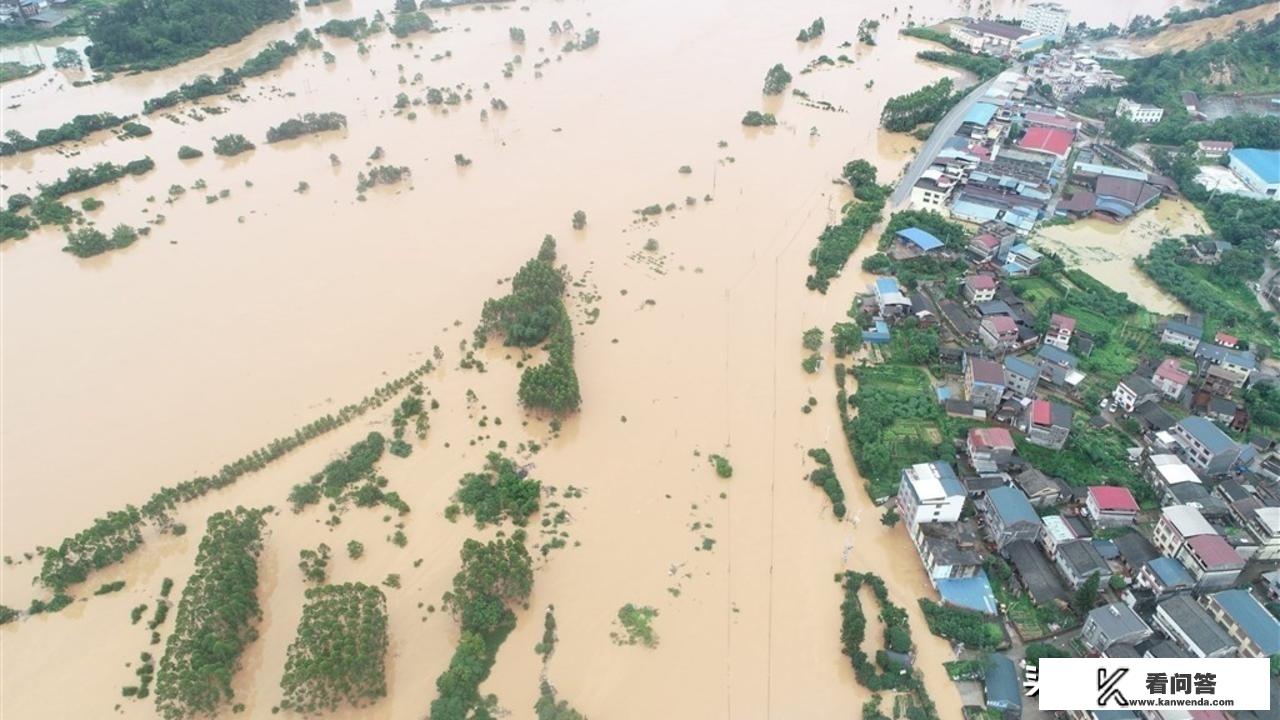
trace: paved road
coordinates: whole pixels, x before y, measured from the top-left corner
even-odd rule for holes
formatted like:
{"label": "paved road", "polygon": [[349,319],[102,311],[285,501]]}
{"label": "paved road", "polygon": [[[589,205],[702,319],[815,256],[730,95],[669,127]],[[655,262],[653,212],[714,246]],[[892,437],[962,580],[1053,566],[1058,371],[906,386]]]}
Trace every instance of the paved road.
{"label": "paved road", "polygon": [[929,138],[913,160],[904,177],[890,197],[890,205],[894,207],[902,205],[908,198],[912,187],[939,152],[944,142],[953,136],[967,113],[985,94],[990,85],[994,82],[994,78],[972,88],[969,94],[948,112],[935,126]]}

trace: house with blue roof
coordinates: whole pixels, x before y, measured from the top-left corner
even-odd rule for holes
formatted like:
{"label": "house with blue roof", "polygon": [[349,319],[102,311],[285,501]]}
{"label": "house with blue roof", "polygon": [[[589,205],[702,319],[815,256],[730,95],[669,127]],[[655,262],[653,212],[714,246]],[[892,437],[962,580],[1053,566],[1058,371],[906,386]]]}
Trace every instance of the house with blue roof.
{"label": "house with blue roof", "polygon": [[1199,344],[1203,335],[1203,326],[1190,318],[1184,319],[1172,318],[1165,322],[1161,330],[1160,343],[1178,345],[1190,352],[1194,352]]}
{"label": "house with blue roof", "polygon": [[912,307],[911,301],[903,291],[897,279],[892,277],[882,277],[875,280],[872,289],[881,317],[886,319],[910,314]]}
{"label": "house with blue roof", "polygon": [[1020,243],[1012,246],[1007,253],[1002,271],[1007,275],[1015,277],[1029,275],[1039,264],[1043,259],[1043,255],[1025,243]]}
{"label": "house with blue roof", "polygon": [[1236,148],[1229,153],[1229,167],[1251,190],[1258,194],[1274,200],[1280,200],[1280,150],[1266,150],[1254,148]]}
{"label": "house with blue roof", "polygon": [[1026,496],[1021,490],[1007,485],[987,491],[979,504],[979,508],[986,521],[986,527],[993,541],[1000,550],[1010,543],[1019,540],[1026,540],[1033,543],[1037,542],[1043,528],[1043,523]]}
{"label": "house with blue roof", "polygon": [[1257,356],[1251,351],[1230,348],[1205,341],[1198,344],[1194,353],[1199,373],[1206,376],[1206,389],[1219,394],[1229,395],[1234,390],[1242,388],[1247,384],[1258,366]]}
{"label": "house with blue roof", "polygon": [[920,228],[912,227],[896,231],[896,237],[897,241],[892,251],[893,256],[898,259],[908,259],[931,253],[936,254],[942,251],[945,247],[944,243],[934,235]]}
{"label": "house with blue roof", "polygon": [[1254,455],[1251,445],[1238,443],[1211,421],[1203,417],[1189,416],[1180,421],[1170,430],[1183,451],[1184,461],[1202,476],[1212,476],[1226,474],[1236,464],[1250,461]]}
{"label": "house with blue roof", "polygon": [[1003,371],[1005,386],[1016,398],[1023,398],[1030,397],[1034,392],[1039,380],[1040,374],[1038,367],[1034,364],[1016,356],[1006,356],[1003,365]]}
{"label": "house with blue roof", "polygon": [[978,102],[973,105],[965,115],[962,121],[962,125],[971,125],[985,129],[997,112],[997,108],[994,104],[983,102]]}
{"label": "house with blue roof", "polygon": [[887,344],[891,341],[891,333],[889,327],[883,318],[878,317],[874,319],[874,327],[871,329],[866,329],[862,331],[862,339],[864,343],[880,345]]}
{"label": "house with blue roof", "polygon": [[899,513],[913,533],[918,525],[924,523],[952,523],[959,520],[967,496],[964,488],[951,465],[941,461],[918,463],[902,470],[898,499]]}
{"label": "house with blue roof", "polygon": [[1195,587],[1195,580],[1180,561],[1167,556],[1159,556],[1145,563],[1138,572],[1137,581],[1140,586],[1150,589],[1156,597],[1173,593],[1189,591]]}
{"label": "house with blue roof", "polygon": [[1022,708],[1021,689],[1017,669],[1012,660],[1003,654],[993,653],[987,658],[984,680],[984,690],[987,707],[1015,717],[1020,716]]}
{"label": "house with blue roof", "polygon": [[1201,600],[1210,615],[1225,628],[1229,636],[1239,644],[1239,654],[1243,657],[1267,657],[1280,653],[1280,623],[1248,590],[1232,589],[1204,596]]}

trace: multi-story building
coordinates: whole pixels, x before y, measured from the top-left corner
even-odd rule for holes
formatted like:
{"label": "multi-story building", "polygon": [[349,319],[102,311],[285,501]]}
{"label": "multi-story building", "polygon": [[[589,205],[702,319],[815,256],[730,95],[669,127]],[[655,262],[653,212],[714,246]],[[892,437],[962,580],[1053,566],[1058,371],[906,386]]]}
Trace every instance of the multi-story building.
{"label": "multi-story building", "polygon": [[1199,473],[1205,476],[1213,476],[1227,473],[1236,462],[1245,462],[1252,457],[1249,446],[1237,443],[1211,421],[1202,417],[1190,416],[1185,418],[1172,428],[1172,435],[1184,452],[1184,460]]}
{"label": "multi-story building", "polygon": [[1026,434],[1028,442],[1052,449],[1061,449],[1065,444],[1071,431],[1074,412],[1070,406],[1060,403],[1036,399],[1027,405],[1019,420],[1019,428]]}
{"label": "multi-story building", "polygon": [[1160,339],[1162,343],[1175,345],[1183,348],[1189,352],[1194,352],[1200,343],[1203,333],[1203,327],[1189,320],[1169,319],[1163,326]]}
{"label": "multi-story building", "polygon": [[993,275],[986,273],[979,273],[964,277],[963,293],[966,300],[973,304],[988,302],[994,299],[997,287],[997,281]]}
{"label": "multi-story building", "polygon": [[1033,364],[1015,356],[1007,356],[1003,363],[1003,372],[1005,387],[1017,398],[1024,398],[1029,397],[1033,394],[1039,379],[1039,369]]}
{"label": "multi-story building", "polygon": [[1158,602],[1153,623],[1185,650],[1196,657],[1207,658],[1230,657],[1236,653],[1237,644],[1209,613],[1188,595],[1178,594]]}
{"label": "multi-story building", "polygon": [[1033,34],[1031,30],[1011,25],[985,20],[978,20],[965,23],[956,23],[951,26],[950,33],[951,38],[962,43],[972,52],[1000,56],[1007,56],[1018,51],[1020,44]]}
{"label": "multi-story building", "polygon": [[1019,334],[1016,321],[1011,317],[1003,315],[985,317],[980,324],[979,336],[982,341],[989,349],[997,351],[1007,351],[1019,345]]}
{"label": "multi-story building", "polygon": [[1142,104],[1121,97],[1116,109],[1116,116],[1126,118],[1138,124],[1147,125],[1158,123],[1163,118],[1164,111],[1162,107]]}
{"label": "multi-story building", "polygon": [[923,564],[932,581],[973,577],[983,570],[983,558],[978,549],[976,532],[968,522],[925,522],[916,526],[912,534],[913,541]]}
{"label": "multi-story building", "polygon": [[1158,367],[1152,377],[1152,382],[1165,397],[1175,400],[1180,398],[1190,381],[1190,373],[1183,369],[1176,359],[1171,357],[1165,359]]}
{"label": "multi-story building", "polygon": [[1005,390],[1003,370],[999,364],[984,358],[965,355],[965,365],[964,386],[968,400],[976,406],[989,410],[994,410],[999,406]]}
{"label": "multi-story building", "polygon": [[1217,532],[1196,507],[1188,505],[1173,505],[1162,508],[1161,516],[1153,530],[1152,539],[1156,547],[1164,554],[1171,557],[1176,556],[1188,539],[1203,535],[1217,535]]}
{"label": "multi-story building", "polygon": [[1126,487],[1112,486],[1091,486],[1087,488],[1086,511],[1096,524],[1105,527],[1111,527],[1134,524],[1139,510],[1139,505],[1131,492]]}
{"label": "multi-story building", "polygon": [[1136,644],[1152,635],[1152,630],[1130,607],[1122,602],[1115,602],[1089,611],[1081,630],[1081,639],[1090,647],[1098,651],[1103,651],[1118,643]]}
{"label": "multi-story building", "polygon": [[1201,600],[1209,614],[1223,626],[1229,636],[1238,643],[1238,654],[1243,657],[1269,657],[1280,653],[1280,623],[1248,590],[1232,589],[1203,596]]}
{"label": "multi-story building", "polygon": [[1048,331],[1044,337],[1044,342],[1063,351],[1067,351],[1077,323],[1075,319],[1071,317],[1055,313],[1051,317]]}
{"label": "multi-story building", "polygon": [[1123,408],[1125,412],[1133,412],[1136,406],[1145,402],[1157,400],[1159,392],[1153,384],[1145,378],[1136,374],[1132,374],[1120,381],[1112,394],[1113,399],[1119,407]]}
{"label": "multi-story building", "polygon": [[1056,41],[1061,41],[1065,36],[1069,21],[1070,13],[1066,8],[1055,2],[1036,2],[1029,5],[1024,12],[1022,23],[1023,28]]}
{"label": "multi-story building", "polygon": [[1144,587],[1151,590],[1156,597],[1179,592],[1190,591],[1195,587],[1195,580],[1181,563],[1172,557],[1160,556],[1149,561],[1141,567],[1137,575],[1137,582],[1140,587]]}
{"label": "multi-story building", "polygon": [[948,463],[937,461],[929,463],[920,463],[903,469],[898,497],[899,512],[912,532],[920,523],[941,522],[954,522],[958,520],[964,505],[966,494],[953,469]]}
{"label": "multi-story building", "polygon": [[1003,486],[988,491],[981,500],[980,505],[989,535],[998,548],[1002,549],[1008,544],[1017,540],[1026,540],[1034,544],[1038,541],[1043,525],[1038,515],[1020,490],[1007,486]]}
{"label": "multi-story building", "polygon": [[1007,464],[1012,458],[1016,450],[1016,446],[1008,429],[1001,427],[990,427],[988,428],[971,428],[968,434],[966,445],[971,460],[976,464],[983,462],[993,463],[998,467]]}
{"label": "multi-story building", "polygon": [[1217,589],[1229,587],[1235,583],[1244,567],[1245,561],[1235,549],[1221,535],[1199,535],[1187,539],[1176,556],[1186,567],[1195,580],[1199,589]]}
{"label": "multi-story building", "polygon": [[1253,192],[1265,198],[1280,199],[1280,150],[1268,150],[1253,148],[1237,148],[1229,152],[1229,167]]}
{"label": "multi-story building", "polygon": [[1055,563],[1062,575],[1073,589],[1077,589],[1093,575],[1098,575],[1100,584],[1105,584],[1110,578],[1112,573],[1108,563],[1089,540],[1067,541],[1057,547]]}

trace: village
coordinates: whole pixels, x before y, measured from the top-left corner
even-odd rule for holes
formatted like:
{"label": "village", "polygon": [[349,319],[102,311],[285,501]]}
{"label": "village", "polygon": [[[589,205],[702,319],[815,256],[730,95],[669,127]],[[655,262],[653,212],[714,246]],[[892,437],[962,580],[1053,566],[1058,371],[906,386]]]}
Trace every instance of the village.
{"label": "village", "polygon": [[[1058,47],[1068,26],[1068,12],[1054,2],[1029,5],[1019,25],[983,20],[953,21],[949,37],[975,54],[1030,58],[985,83],[932,131],[935,150],[909,177],[908,211],[896,214],[867,268],[880,274],[851,310],[874,357],[893,363],[925,331],[939,334],[938,361],[926,368],[934,397],[952,426],[968,429],[954,439],[955,458],[903,466],[899,491],[891,500],[943,605],[973,612],[968,622],[998,625],[1006,637],[995,653],[953,642],[962,659],[953,665],[971,716],[1043,717],[1022,689],[1023,668],[1043,656],[1164,657],[1273,657],[1280,648],[1280,450],[1274,437],[1251,431],[1251,418],[1241,395],[1256,384],[1276,382],[1276,370],[1264,362],[1271,348],[1253,345],[1196,313],[1156,316],[1031,246],[1034,228],[1093,217],[1121,224],[1179,192],[1176,181],[1157,172],[1146,157],[1105,137],[1104,122],[1072,112],[1070,101],[1093,88],[1122,88],[1126,80],[1077,47]],[[1200,182],[1211,190],[1262,200],[1280,200],[1280,151],[1235,147],[1228,140],[1199,141]],[[1220,711],[1072,711],[1072,718],[1225,719]],[[1165,110],[1120,98],[1115,113],[1138,126],[1158,123]],[[1227,244],[1206,239],[1189,244],[1183,262],[1217,263]],[[1258,295],[1274,301],[1280,287],[1274,275]],[[1184,92],[1187,114],[1198,116],[1198,97]],[[1272,672],[1273,709],[1279,692]]]}

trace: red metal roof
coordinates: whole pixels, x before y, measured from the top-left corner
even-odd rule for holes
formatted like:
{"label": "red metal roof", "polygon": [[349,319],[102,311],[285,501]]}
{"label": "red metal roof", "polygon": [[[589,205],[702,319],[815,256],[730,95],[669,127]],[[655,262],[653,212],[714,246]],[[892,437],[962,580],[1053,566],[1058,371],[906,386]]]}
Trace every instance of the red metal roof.
{"label": "red metal roof", "polygon": [[1244,560],[1239,554],[1225,539],[1218,535],[1209,535],[1198,535],[1188,539],[1187,543],[1193,552],[1208,569],[1244,564]]}
{"label": "red metal roof", "polygon": [[1043,400],[1034,400],[1032,403],[1032,420],[1036,425],[1047,426],[1052,425],[1052,407],[1050,402]]}
{"label": "red metal roof", "polygon": [[988,274],[969,275],[966,279],[966,283],[973,289],[995,289],[996,283],[994,277]]}
{"label": "red metal roof", "polygon": [[1048,113],[1031,111],[1026,113],[1024,117],[1028,125],[1035,126],[1041,126],[1073,130],[1079,127],[1078,122],[1068,118]]}
{"label": "red metal roof", "polygon": [[994,235],[988,234],[982,234],[975,237],[971,242],[975,242],[989,249],[995,248],[999,246],[999,240]]}
{"label": "red metal roof", "polygon": [[1089,486],[1088,494],[1098,508],[1103,511],[1124,512],[1138,512],[1139,507],[1131,492],[1127,488],[1111,486]]}
{"label": "red metal roof", "polygon": [[1013,449],[1015,445],[1011,434],[1007,429],[999,427],[975,428],[970,430],[969,437],[970,442],[976,447],[985,448],[1002,448]]}
{"label": "red metal roof", "polygon": [[1069,332],[1073,332],[1076,326],[1076,320],[1071,317],[1059,314],[1052,314],[1050,322],[1050,327],[1065,330]]}
{"label": "red metal roof", "polygon": [[1017,145],[1023,149],[1050,153],[1062,157],[1066,156],[1072,145],[1074,138],[1074,132],[1055,128],[1041,127],[1030,127]]}
{"label": "red metal roof", "polygon": [[1217,332],[1215,338],[1215,342],[1216,344],[1231,348],[1235,348],[1239,341],[1237,337],[1223,332]]}
{"label": "red metal roof", "polygon": [[1157,377],[1165,379],[1180,385],[1186,385],[1189,381],[1190,377],[1189,373],[1182,369],[1176,359],[1172,358],[1166,358],[1158,368],[1155,374]]}
{"label": "red metal roof", "polygon": [[984,319],[983,323],[989,323],[992,329],[998,334],[1017,333],[1017,328],[1016,321],[1012,318],[1006,315],[995,315]]}

